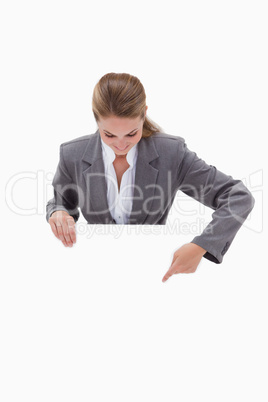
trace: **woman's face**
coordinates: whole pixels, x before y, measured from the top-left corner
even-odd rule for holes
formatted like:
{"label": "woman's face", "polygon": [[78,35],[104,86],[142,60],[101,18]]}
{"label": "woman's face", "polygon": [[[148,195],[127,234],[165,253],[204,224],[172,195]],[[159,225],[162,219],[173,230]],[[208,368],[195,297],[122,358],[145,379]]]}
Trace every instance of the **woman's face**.
{"label": "woman's face", "polygon": [[101,118],[98,123],[100,134],[102,139],[108,146],[112,148],[116,155],[117,156],[122,156],[126,155],[133,146],[139,142],[142,136],[142,132],[144,120],[141,120],[139,116],[137,119],[122,118],[114,116],[107,118]]}

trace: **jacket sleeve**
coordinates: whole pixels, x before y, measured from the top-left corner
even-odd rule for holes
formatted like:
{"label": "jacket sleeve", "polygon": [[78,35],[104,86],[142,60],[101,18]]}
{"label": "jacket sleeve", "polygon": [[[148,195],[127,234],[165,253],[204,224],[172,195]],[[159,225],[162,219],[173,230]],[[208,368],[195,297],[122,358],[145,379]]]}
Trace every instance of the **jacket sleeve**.
{"label": "jacket sleeve", "polygon": [[214,210],[211,222],[207,225],[202,233],[194,238],[191,242],[200,246],[206,250],[204,257],[215,263],[221,263],[225,254],[232,242],[237,232],[253,208],[255,201],[251,193],[241,180],[236,180],[220,171],[214,166],[208,164],[198,157],[196,153],[189,150],[183,140],[179,148],[180,164],[177,177],[178,181],[178,187],[182,192]]}
{"label": "jacket sleeve", "polygon": [[54,197],[50,200],[48,202],[46,206],[46,220],[48,221],[52,213],[58,210],[63,210],[67,212],[74,218],[76,223],[79,218],[80,214],[78,208],[78,194],[77,187],[69,173],[67,169],[64,161],[63,152],[63,143],[60,146],[60,158],[55,175],[52,182],[53,189],[54,193]]}

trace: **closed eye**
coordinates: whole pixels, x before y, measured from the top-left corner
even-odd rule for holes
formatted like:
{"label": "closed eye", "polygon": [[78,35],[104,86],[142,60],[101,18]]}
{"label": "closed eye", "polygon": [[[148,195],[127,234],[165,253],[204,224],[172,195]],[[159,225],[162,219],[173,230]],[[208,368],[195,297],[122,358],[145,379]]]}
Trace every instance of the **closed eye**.
{"label": "closed eye", "polygon": [[[136,131],[134,134],[129,134],[126,136],[130,137],[134,137],[137,133]],[[106,137],[111,138],[115,137],[113,136],[115,135],[108,135],[105,133],[104,133]]]}

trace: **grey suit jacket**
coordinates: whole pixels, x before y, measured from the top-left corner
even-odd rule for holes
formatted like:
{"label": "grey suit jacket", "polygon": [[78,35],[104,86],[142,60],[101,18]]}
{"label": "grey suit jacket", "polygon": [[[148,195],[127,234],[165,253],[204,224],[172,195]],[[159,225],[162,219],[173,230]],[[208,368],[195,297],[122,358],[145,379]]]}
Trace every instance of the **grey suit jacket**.
{"label": "grey suit jacket", "polygon": [[[185,140],[181,137],[159,132],[148,138],[142,138],[138,143],[138,155],[136,168],[133,204],[129,224],[164,225],[176,194],[179,190],[214,210],[211,221],[200,235],[196,236],[192,241],[206,250],[204,257],[216,263],[221,263],[224,255],[232,242],[237,232],[252,209],[255,201],[252,195],[241,180],[236,180],[218,170],[213,166],[209,165],[187,148]],[[99,129],[93,134],[84,136],[64,143],[60,145],[60,160],[52,184],[54,188],[54,197],[48,201],[46,217],[47,222],[51,214],[57,210],[65,210],[77,221],[80,215],[79,207],[88,224],[116,224],[110,213],[107,198],[107,190]]]}

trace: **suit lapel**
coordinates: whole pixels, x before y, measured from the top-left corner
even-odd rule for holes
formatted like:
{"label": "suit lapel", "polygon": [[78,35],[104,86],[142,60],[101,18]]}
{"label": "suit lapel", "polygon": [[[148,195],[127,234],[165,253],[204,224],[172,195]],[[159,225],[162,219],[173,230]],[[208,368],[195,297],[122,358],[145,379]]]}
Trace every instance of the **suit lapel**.
{"label": "suit lapel", "polygon": [[129,224],[143,224],[150,213],[155,191],[155,186],[158,175],[159,170],[150,165],[151,161],[159,157],[152,138],[150,137],[148,138],[141,138],[138,144],[138,155],[136,165],[135,184],[134,189],[132,209],[129,220]]}
{"label": "suit lapel", "polygon": [[83,161],[87,162],[86,167],[83,171],[83,175],[85,180],[87,190],[88,198],[85,202],[87,203],[87,210],[96,217],[100,224],[107,223],[115,223],[110,213],[108,204],[107,195],[107,184],[105,178],[105,172],[103,160],[102,155],[102,151],[99,130],[97,130],[90,138],[84,154],[82,158]]}
{"label": "suit lapel", "polygon": [[[97,130],[90,138],[82,159],[86,163],[83,174],[89,196],[89,200],[84,200],[90,204],[90,213],[95,215],[101,224],[116,223],[112,217],[109,209],[107,197],[107,185],[105,177],[105,172],[102,154],[101,140],[99,130]],[[151,161],[159,157],[152,138],[141,138],[138,144],[138,154],[136,168],[135,181],[132,210],[129,221],[130,224],[143,224],[150,211],[155,191],[155,186],[158,174],[158,170],[150,165]]]}

